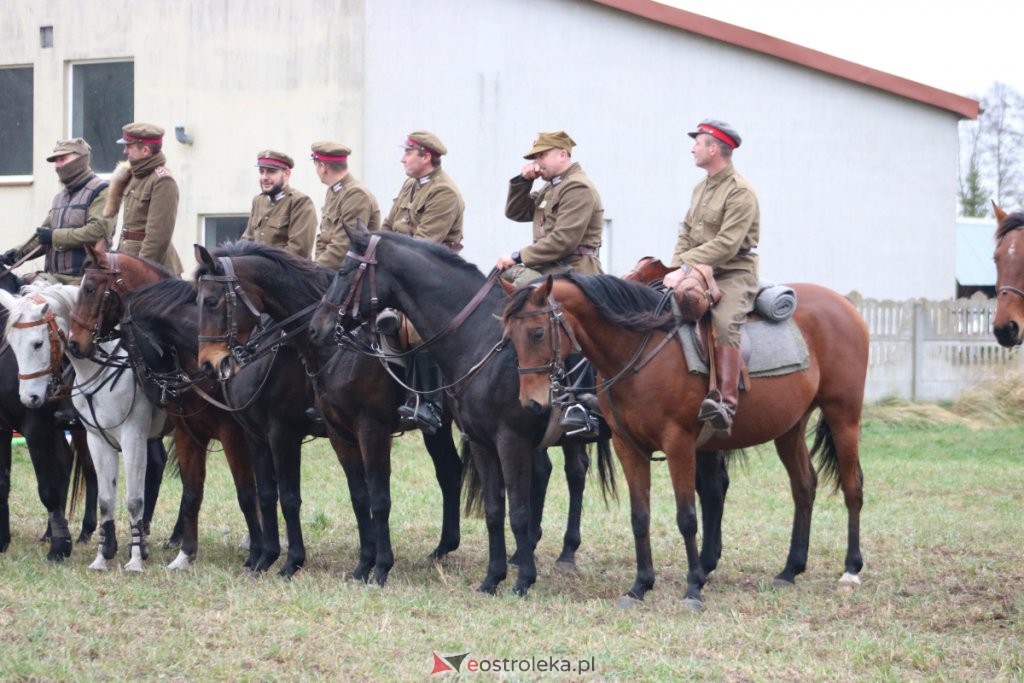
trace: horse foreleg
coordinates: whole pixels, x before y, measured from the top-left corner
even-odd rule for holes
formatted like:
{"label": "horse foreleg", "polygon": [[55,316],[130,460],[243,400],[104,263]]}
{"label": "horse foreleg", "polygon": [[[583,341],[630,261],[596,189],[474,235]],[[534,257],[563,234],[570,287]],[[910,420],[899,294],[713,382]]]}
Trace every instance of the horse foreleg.
{"label": "horse foreleg", "polygon": [[50,546],[47,556],[47,560],[59,562],[71,554],[72,543],[65,512],[71,469],[71,454],[62,429],[55,425],[51,417],[38,411],[27,411],[25,429],[27,445],[36,475],[39,499],[47,510]]}
{"label": "horse foreleg", "polygon": [[[537,573],[533,541],[531,537],[531,521],[533,517],[533,508],[531,504],[532,485],[536,475],[534,467],[537,455],[524,443],[518,443],[511,439],[506,439],[506,443],[499,451],[499,458],[503,477],[508,498],[510,527],[516,542],[516,554],[518,558],[517,580],[513,590],[516,595],[525,597],[529,589],[536,581]],[[525,459],[521,456],[532,453],[532,457]],[[550,462],[548,461],[548,472],[550,472]]]}
{"label": "horse foreleg", "polygon": [[285,561],[278,573],[281,577],[289,578],[305,564],[306,554],[301,526],[301,443],[306,431],[278,425],[277,429],[273,429],[270,438],[278,481],[281,509],[285,522],[288,541],[288,548]]}
{"label": "horse foreleg", "polygon": [[486,577],[477,589],[479,593],[495,594],[498,586],[507,576],[507,559],[505,537],[505,505],[504,482],[497,453],[478,442],[474,442],[470,449],[474,464],[482,484],[486,526],[488,534],[488,565]]}
{"label": "horse foreleg", "polygon": [[722,552],[722,537],[721,530],[726,493],[729,485],[726,455],[724,451],[698,451],[696,459],[697,467],[696,486],[700,501],[703,535],[700,557],[701,564],[706,574],[710,574],[716,568]]}
{"label": "horse foreleg", "polygon": [[[161,437],[157,437],[146,440],[146,459],[142,519],[144,534],[149,535],[152,519],[156,506],[168,456]],[[179,518],[183,517],[184,512],[179,506]]]}
{"label": "horse foreleg", "polygon": [[333,430],[329,430],[330,438],[338,459],[344,471],[357,526],[359,542],[359,556],[351,575],[352,580],[364,582],[368,581],[375,562],[376,552],[373,529],[373,522],[370,507],[370,497],[366,479],[366,475],[359,447],[337,437]]}
{"label": "horse foreleg", "polygon": [[[268,442],[251,436],[246,436],[247,449],[249,453],[255,474],[259,505],[263,544],[262,551],[251,567],[252,571],[256,573],[263,572],[270,568],[277,560],[281,552],[279,535],[278,512],[278,498],[277,477],[275,472],[273,459]],[[250,537],[250,552],[252,552],[252,541]]]}
{"label": "horse foreleg", "polygon": [[676,503],[676,515],[677,527],[683,537],[688,567],[687,582],[684,604],[692,609],[700,609],[703,601],[702,590],[707,578],[698,553],[696,539],[697,530],[696,497],[696,453],[691,435],[682,435],[665,442],[665,452]]}
{"label": "horse foreleg", "polygon": [[793,585],[797,575],[804,572],[807,564],[812,512],[816,494],[817,479],[808,452],[805,437],[806,426],[809,415],[805,415],[790,431],[775,440],[775,444],[778,455],[786,469],[790,479],[791,491],[794,503],[794,513],[790,546],[785,568],[774,578],[774,585],[779,586]]}
{"label": "horse foreleg", "polygon": [[9,500],[11,485],[11,474],[12,452],[11,442],[13,435],[12,429],[1,429],[0,434],[0,553],[7,552],[11,539],[10,531]]}
{"label": "horse foreleg", "polygon": [[114,512],[116,508],[117,480],[119,467],[117,451],[112,448],[100,434],[89,431],[87,439],[97,475],[97,493],[99,513],[99,541],[95,560],[89,566],[89,570],[104,571],[109,569],[109,561],[115,558],[117,551],[117,542],[114,518]]}
{"label": "horse foreleg", "polygon": [[[206,473],[206,453],[208,438],[197,442],[196,436],[183,426],[181,418],[176,418],[174,430],[175,448],[177,455],[182,484],[182,495],[179,508],[182,525],[181,545],[177,557],[166,567],[171,570],[183,570],[189,568],[195,561],[198,550],[198,517],[203,498]],[[155,465],[150,452],[147,462],[147,489],[150,480],[148,468]]]}
{"label": "horse foreleg", "polygon": [[76,542],[81,543],[88,542],[97,527],[97,494],[98,488],[96,471],[89,448],[87,434],[83,428],[79,427],[70,430],[72,439],[85,488],[85,499],[81,530]]}
{"label": "horse foreleg", "polygon": [[124,566],[125,570],[131,572],[142,572],[144,568],[143,562],[148,558],[148,549],[143,519],[145,502],[147,471],[151,463],[147,447],[146,433],[137,430],[137,423],[121,429],[120,440],[125,466],[125,505],[129,516],[131,536],[130,559]]}
{"label": "horse foreleg", "polygon": [[430,555],[431,559],[438,560],[459,547],[460,541],[460,513],[459,506],[461,490],[462,464],[452,436],[450,425],[447,424],[433,435],[423,432],[424,444],[433,461],[436,478],[441,490],[443,515],[440,539],[436,548]]}
{"label": "horse foreleg", "polygon": [[254,471],[246,441],[239,426],[229,416],[221,414],[225,419],[226,427],[220,429],[217,435],[223,446],[225,457],[235,485],[237,499],[247,527],[249,541],[248,556],[243,566],[250,568],[255,566],[264,548],[263,530],[259,518],[259,500]]}
{"label": "horse foreleg", "polygon": [[369,423],[361,425],[360,445],[368,490],[371,516],[376,549],[375,558],[374,580],[376,584],[383,586],[394,563],[394,557],[390,534],[391,497],[390,492],[391,464],[390,458],[391,444],[390,424]]}
{"label": "horse foreleg", "polygon": [[[530,549],[535,555],[537,546],[542,536],[542,528],[543,510],[548,486],[553,467],[548,453],[546,449],[535,451],[532,463],[530,490],[530,516],[529,529]],[[520,563],[522,548],[518,548],[508,562],[517,567]]]}
{"label": "horse foreleg", "polygon": [[634,537],[636,564],[637,569],[634,583],[618,602],[618,607],[628,607],[644,599],[646,593],[653,589],[655,580],[650,540],[650,454],[638,452],[630,443],[613,432],[613,443],[622,467],[629,491],[631,511],[631,524]]}
{"label": "horse foreleg", "polygon": [[587,472],[589,467],[589,457],[585,446],[581,443],[563,444],[564,468],[569,496],[568,516],[561,554],[556,562],[556,570],[571,572],[576,570],[575,554],[581,544],[581,519]]}

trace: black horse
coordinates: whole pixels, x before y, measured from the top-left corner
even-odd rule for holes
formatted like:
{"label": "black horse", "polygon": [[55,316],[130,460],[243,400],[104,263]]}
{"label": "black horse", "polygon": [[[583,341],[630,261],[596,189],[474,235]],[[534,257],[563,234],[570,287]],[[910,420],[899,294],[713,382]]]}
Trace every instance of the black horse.
{"label": "black horse", "polygon": [[[509,517],[516,544],[513,560],[518,566],[518,578],[513,591],[524,596],[536,579],[535,546],[539,536],[540,517],[551,464],[546,452],[537,448],[549,419],[521,407],[518,397],[517,359],[511,345],[503,343],[499,317],[507,298],[500,287],[491,287],[477,307],[455,330],[448,325],[485,285],[485,278],[477,268],[441,246],[391,233],[373,233],[379,237],[373,266],[351,256],[346,259],[310,323],[311,336],[315,342],[332,344],[339,310],[358,272],[368,273],[354,301],[356,316],[344,316],[342,323],[351,329],[371,317],[378,306],[395,308],[405,313],[425,340],[444,332],[429,349],[449,382],[457,382],[452,391],[459,427],[469,440],[473,463],[480,476],[489,540],[489,561],[487,575],[477,590],[493,594],[506,576],[508,562],[504,537],[505,493],[509,496]],[[364,230],[350,230],[354,252],[364,255],[372,236]],[[564,445],[568,464],[572,450],[586,448],[580,443]],[[569,481],[582,493],[583,477],[578,474]],[[598,455],[610,461],[610,449],[605,445]],[[474,371],[474,367],[488,355],[490,360]],[[380,299],[371,306],[371,290]],[[610,465],[600,471],[611,472]]]}
{"label": "black horse", "polygon": [[[53,416],[59,405],[51,402],[38,409],[28,409],[19,400],[18,360],[4,342],[0,354],[0,552],[6,551],[11,541],[9,510],[10,478],[12,459],[12,442],[13,430],[24,435],[37,480],[39,498],[48,513],[47,534],[51,543],[46,559],[60,562],[72,552],[72,541],[65,512],[69,485],[74,471],[85,480],[85,509],[78,543],[88,542],[96,528],[97,484],[83,429],[71,429],[75,449],[71,448],[65,439],[63,424]],[[17,293],[19,282],[8,269],[0,278],[0,287],[11,293]],[[7,319],[7,309],[0,310],[0,330],[4,329]],[[75,476],[75,490],[79,485],[79,476]]]}
{"label": "black horse", "polygon": [[[263,312],[300,332],[290,341],[301,355],[307,373],[294,375],[293,382],[300,385],[309,376],[314,386],[317,405],[327,422],[329,438],[345,473],[358,526],[361,552],[352,577],[369,581],[371,569],[375,583],[384,584],[394,563],[389,524],[391,503],[390,482],[390,455],[392,434],[397,430],[396,410],[404,396],[378,361],[332,347],[322,350],[309,342],[301,312],[319,301],[335,272],[276,248],[248,241],[224,244],[212,253],[197,245],[199,300],[204,320],[202,333],[213,340],[201,344],[200,359],[209,373],[230,377],[239,366],[236,354],[231,354],[231,344],[246,342],[258,321],[257,312]],[[459,513],[462,467],[452,436],[450,414],[435,435],[424,434],[424,443],[432,459],[442,494],[443,513],[441,539],[430,557],[439,559],[457,548],[460,542]],[[298,490],[298,457],[293,464],[277,469],[278,483]],[[232,275],[226,274],[224,260],[229,260]]]}

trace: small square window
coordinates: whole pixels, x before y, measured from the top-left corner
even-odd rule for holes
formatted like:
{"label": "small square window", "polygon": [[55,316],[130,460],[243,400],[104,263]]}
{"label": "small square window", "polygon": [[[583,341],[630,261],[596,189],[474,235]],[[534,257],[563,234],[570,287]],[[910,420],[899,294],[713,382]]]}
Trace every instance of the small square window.
{"label": "small square window", "polygon": [[236,241],[243,233],[248,221],[248,215],[222,215],[218,216],[204,216],[204,228],[203,243],[206,248],[212,249],[227,241]]}
{"label": "small square window", "polygon": [[46,48],[53,48],[53,26],[42,26],[40,29],[40,47],[45,49]]}

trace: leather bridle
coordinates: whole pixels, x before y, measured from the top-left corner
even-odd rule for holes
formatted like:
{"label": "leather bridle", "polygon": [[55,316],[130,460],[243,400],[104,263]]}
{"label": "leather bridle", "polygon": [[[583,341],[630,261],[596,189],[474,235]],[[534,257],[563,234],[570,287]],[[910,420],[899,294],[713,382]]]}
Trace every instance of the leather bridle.
{"label": "leather bridle", "polygon": [[354,320],[361,320],[360,303],[363,285],[368,281],[370,293],[370,314],[368,322],[372,338],[376,338],[376,319],[379,312],[379,299],[377,295],[376,270],[377,263],[376,250],[380,240],[380,235],[371,235],[365,254],[359,254],[351,250],[345,255],[360,264],[348,288],[340,296],[341,302],[331,301],[325,291],[321,304],[336,308],[335,339],[339,343],[347,336],[342,322],[346,316]]}
{"label": "leather bridle", "polygon": [[[19,380],[28,380],[50,375],[50,380],[47,388],[48,400],[55,400],[62,397],[66,392],[63,383],[63,349],[67,342],[66,336],[57,323],[55,314],[48,309],[43,317],[34,321],[13,323],[12,327],[18,329],[27,329],[43,325],[47,325],[50,347],[50,362],[47,368],[35,372],[18,374]],[[33,294],[28,298],[35,303],[42,305],[48,304],[46,299],[38,294]]]}
{"label": "leather bridle", "polygon": [[[1007,285],[997,287],[997,295],[1001,295],[1005,293],[1011,293],[1024,298],[1024,290],[1019,288]],[[1024,225],[1010,230],[1001,237],[999,241],[1001,242],[1010,232],[1014,232],[1020,230],[1024,230]]]}
{"label": "leather bridle", "polygon": [[99,343],[110,340],[117,334],[113,325],[106,335],[102,334],[103,325],[109,311],[116,299],[123,296],[128,290],[119,265],[119,253],[108,253],[108,264],[106,268],[97,267],[89,269],[102,273],[107,278],[103,294],[98,298],[88,318],[78,315],[76,307],[71,314],[72,320],[90,331],[93,348],[98,347]]}
{"label": "leather bridle", "polygon": [[[218,329],[224,330],[224,334],[214,335],[199,335],[198,342],[203,343],[224,342],[237,362],[243,365],[252,360],[251,348],[238,340],[238,322],[236,314],[237,301],[242,301],[258,323],[261,316],[249,297],[242,288],[229,257],[217,257],[224,275],[206,274],[199,277],[200,287],[204,281],[217,283],[222,287],[224,300],[224,312],[223,323]],[[200,299],[199,303],[199,320],[200,330],[207,329],[204,323],[205,307]]]}

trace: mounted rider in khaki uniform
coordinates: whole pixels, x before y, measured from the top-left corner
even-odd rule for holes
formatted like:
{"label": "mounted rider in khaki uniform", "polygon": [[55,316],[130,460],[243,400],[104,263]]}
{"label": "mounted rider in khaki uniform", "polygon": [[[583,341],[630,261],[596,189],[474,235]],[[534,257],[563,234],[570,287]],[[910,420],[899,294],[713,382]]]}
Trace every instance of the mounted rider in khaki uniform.
{"label": "mounted rider in khaki uniform", "polygon": [[316,212],[312,200],[305,194],[290,187],[289,183],[294,161],[289,155],[273,150],[263,150],[257,156],[261,193],[254,197],[246,228],[240,238],[279,247],[302,258],[309,259],[316,230]]}
{"label": "mounted rider in khaki uniform", "polygon": [[[459,189],[441,166],[441,157],[448,153],[444,143],[434,134],[428,131],[413,131],[404,140],[401,162],[408,177],[395,198],[381,229],[441,244],[456,253],[462,250],[464,202]],[[442,425],[442,397],[439,390],[444,383],[440,369],[427,352],[414,354],[408,376],[414,389],[423,393],[410,392],[405,404],[398,409],[403,429],[419,428],[431,434],[435,433]],[[401,323],[395,311],[381,312],[377,322],[381,333],[393,339]]]}
{"label": "mounted rider in khaki uniform", "polygon": [[700,418],[719,431],[730,434],[738,399],[741,327],[753,307],[758,288],[758,258],[754,251],[759,241],[759,206],[753,187],[732,167],[732,152],[742,144],[739,134],[725,122],[709,119],[700,123],[695,131],[687,134],[696,140],[692,150],[696,165],[708,174],[693,190],[690,207],[677,240],[671,265],[681,267],[665,276],[664,284],[672,289],[682,280],[688,267],[700,264],[711,266],[723,298],[710,311],[716,341],[714,351],[718,390],[710,392],[701,407]]}
{"label": "mounted rider in khaki uniform", "polygon": [[[578,163],[572,161],[571,152],[576,143],[565,131],[539,133],[530,150],[524,157],[529,161],[518,175],[510,180],[505,213],[506,217],[517,222],[533,222],[533,243],[509,255],[499,257],[496,264],[504,279],[520,286],[547,275],[570,272],[586,275],[602,274],[599,252],[604,224],[604,212],[601,199],[594,185]],[[597,433],[599,421],[582,401],[570,403],[561,419],[561,427],[567,435],[592,435]],[[582,364],[582,355],[572,354],[566,359],[569,367],[581,367],[570,379],[570,384],[579,387],[594,386],[594,376],[590,363]],[[538,192],[532,192],[533,182],[538,176],[547,181]]]}
{"label": "mounted rider in khaki uniform", "polygon": [[0,257],[0,262],[11,265],[41,246],[45,248],[44,277],[60,284],[80,284],[84,267],[90,262],[84,247],[100,240],[111,240],[115,222],[102,214],[107,199],[109,183],[96,175],[91,167],[91,147],[83,138],[58,141],[47,161],[53,163],[63,188],[54,198],[50,211],[32,237],[20,247],[9,250]]}
{"label": "mounted rider in khaki uniform", "polygon": [[350,240],[343,226],[347,225],[354,228],[361,223],[370,231],[377,231],[380,227],[381,214],[377,200],[370,190],[348,171],[348,158],[352,152],[351,148],[336,142],[323,141],[312,144],[311,155],[318,176],[323,184],[328,186],[322,213],[320,232],[316,239],[316,263],[331,269],[339,268],[350,248]]}

